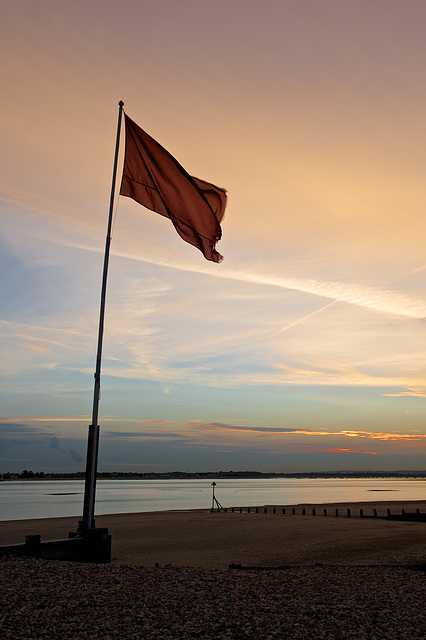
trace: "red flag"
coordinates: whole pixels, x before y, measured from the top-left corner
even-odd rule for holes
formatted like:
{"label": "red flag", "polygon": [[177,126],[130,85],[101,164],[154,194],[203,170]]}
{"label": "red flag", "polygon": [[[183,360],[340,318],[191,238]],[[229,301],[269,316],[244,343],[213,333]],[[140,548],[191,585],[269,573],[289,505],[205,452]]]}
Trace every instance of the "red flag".
{"label": "red flag", "polygon": [[208,261],[220,262],[223,258],[215,249],[215,244],[221,237],[220,223],[224,215],[226,203],[226,191],[209,183],[190,176],[170,153],[125,115],[126,135],[126,143],[123,173],[120,194],[132,198],[145,207],[171,219],[179,235],[187,242],[200,249]]}

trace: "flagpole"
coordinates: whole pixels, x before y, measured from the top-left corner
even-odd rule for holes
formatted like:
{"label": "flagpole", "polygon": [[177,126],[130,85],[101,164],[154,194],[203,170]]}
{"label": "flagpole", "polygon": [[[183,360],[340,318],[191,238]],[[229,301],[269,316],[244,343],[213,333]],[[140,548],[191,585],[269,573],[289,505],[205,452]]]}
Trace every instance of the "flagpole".
{"label": "flagpole", "polygon": [[98,461],[99,433],[98,419],[100,392],[100,380],[105,310],[107,277],[109,260],[114,202],[120,137],[121,124],[124,102],[120,100],[118,119],[113,171],[109,210],[108,225],[106,238],[101,295],[96,368],[94,376],[94,392],[93,401],[92,422],[89,426],[87,450],[85,485],[83,515],[83,519],[79,524],[79,530],[85,531],[95,529],[94,509],[95,505],[97,465]]}

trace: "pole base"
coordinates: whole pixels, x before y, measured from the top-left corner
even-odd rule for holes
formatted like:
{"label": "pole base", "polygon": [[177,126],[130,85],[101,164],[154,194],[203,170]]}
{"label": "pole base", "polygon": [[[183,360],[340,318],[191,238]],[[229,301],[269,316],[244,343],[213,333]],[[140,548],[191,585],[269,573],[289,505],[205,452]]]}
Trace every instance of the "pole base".
{"label": "pole base", "polygon": [[72,532],[67,539],[63,539],[41,542],[41,535],[36,535],[26,536],[26,542],[23,544],[17,544],[0,547],[0,556],[14,556],[40,558],[52,560],[61,560],[88,563],[106,564],[111,562],[111,536],[106,528],[98,528],[79,533]]}
{"label": "pole base", "polygon": [[69,540],[81,540],[79,556],[76,560],[80,562],[107,563],[111,563],[111,536],[108,532],[108,528],[94,528],[81,531],[76,533],[74,532],[69,533]]}

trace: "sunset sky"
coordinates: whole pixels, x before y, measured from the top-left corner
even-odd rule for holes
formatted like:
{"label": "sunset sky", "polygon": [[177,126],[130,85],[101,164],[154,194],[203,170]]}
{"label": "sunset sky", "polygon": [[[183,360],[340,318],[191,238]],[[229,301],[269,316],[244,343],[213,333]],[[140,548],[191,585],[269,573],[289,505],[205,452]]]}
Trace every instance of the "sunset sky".
{"label": "sunset sky", "polygon": [[229,200],[217,249],[224,257],[222,264],[211,263],[178,236],[169,220],[117,195],[109,277],[100,412],[99,470],[159,471],[254,470],[270,471],[365,470],[424,470],[426,466],[426,88],[426,3],[409,0],[102,0],[19,0],[4,4],[1,27],[1,155],[0,472],[83,470],[92,403],[102,269],[119,100],[124,100],[126,113],[178,159],[190,174],[227,189]]}

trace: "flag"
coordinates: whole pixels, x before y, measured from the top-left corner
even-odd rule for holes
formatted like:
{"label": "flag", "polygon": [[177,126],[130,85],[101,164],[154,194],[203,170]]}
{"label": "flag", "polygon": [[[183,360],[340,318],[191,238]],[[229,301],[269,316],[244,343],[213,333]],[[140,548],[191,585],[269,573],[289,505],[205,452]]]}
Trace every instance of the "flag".
{"label": "flag", "polygon": [[201,250],[207,260],[220,263],[222,256],[214,249],[222,234],[220,224],[224,215],[226,203],[226,191],[214,185],[189,175],[172,155],[137,125],[125,114],[126,140],[123,173],[120,194],[130,197],[145,207],[171,219],[178,234],[187,242]]}

